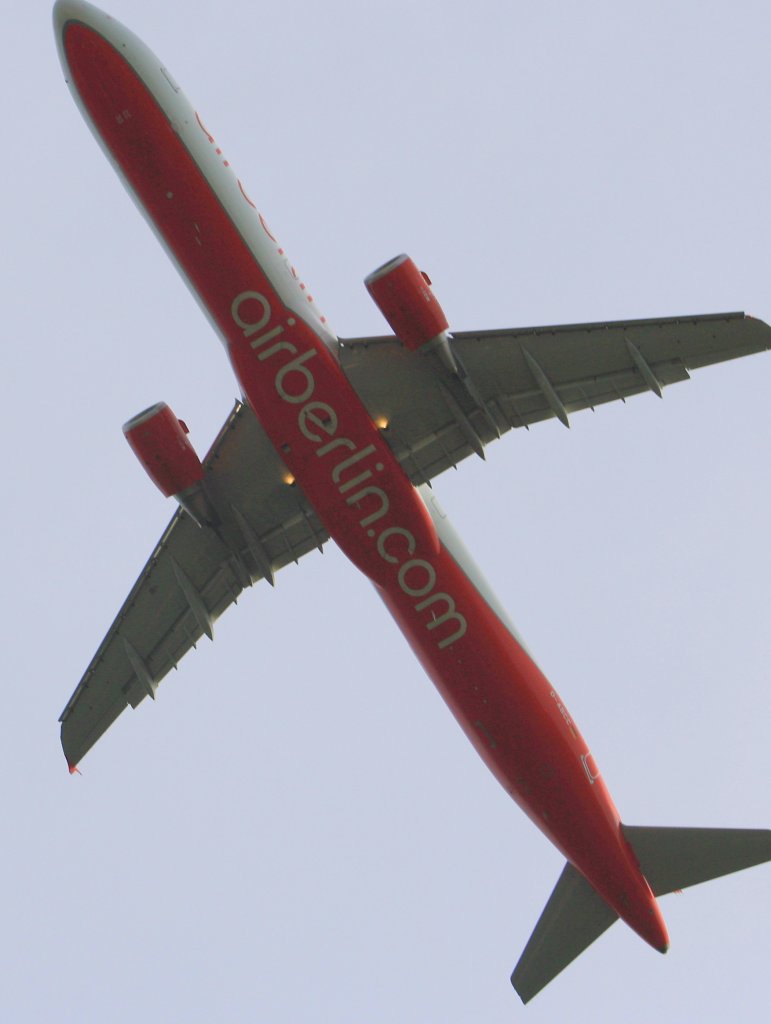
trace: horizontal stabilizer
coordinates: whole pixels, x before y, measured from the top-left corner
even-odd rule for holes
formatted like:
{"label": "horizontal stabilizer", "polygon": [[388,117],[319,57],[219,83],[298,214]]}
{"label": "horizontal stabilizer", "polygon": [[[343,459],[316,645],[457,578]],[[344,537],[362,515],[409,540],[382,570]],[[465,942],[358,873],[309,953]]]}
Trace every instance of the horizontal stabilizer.
{"label": "horizontal stabilizer", "polygon": [[520,959],[511,977],[511,983],[525,1004],[567,966],[617,919],[617,914],[597,893],[576,868],[567,862],[563,871]]}
{"label": "horizontal stabilizer", "polygon": [[623,833],[635,852],[641,869],[655,895],[659,896],[771,860],[771,830],[747,829],[656,827],[642,827],[622,825]]}

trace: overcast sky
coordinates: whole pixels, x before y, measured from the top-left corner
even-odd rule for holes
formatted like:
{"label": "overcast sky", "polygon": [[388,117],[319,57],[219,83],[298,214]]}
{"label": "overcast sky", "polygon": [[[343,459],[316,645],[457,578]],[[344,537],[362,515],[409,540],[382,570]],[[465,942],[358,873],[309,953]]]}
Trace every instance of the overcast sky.
{"label": "overcast sky", "polygon": [[[25,1022],[403,1022],[704,1022],[760,1019],[767,1010],[771,871],[763,867],[662,900],[673,946],[663,958],[618,923],[525,1010],[507,980],[562,869],[562,860],[484,768],[367,583],[331,545],[245,595],[161,688],[156,702],[125,713],[70,779],[59,744],[57,718],[173,511],[144,475],[120,433],[123,421],[161,399],[189,423],[192,441],[205,452],[238,391],[220,345],[89,134],[62,80],[46,1],[7,10],[4,54],[3,373],[4,494],[4,806],[0,1018]],[[433,2],[114,0],[109,10],[148,43],[175,74],[342,337],[384,333],[385,325],[361,284],[367,272],[404,250],[426,270],[455,330],[741,310],[771,319],[771,6],[764,2]],[[572,418],[513,433],[435,484],[437,494],[586,736],[624,819],[633,824],[771,826],[770,355],[699,371],[691,382]]]}

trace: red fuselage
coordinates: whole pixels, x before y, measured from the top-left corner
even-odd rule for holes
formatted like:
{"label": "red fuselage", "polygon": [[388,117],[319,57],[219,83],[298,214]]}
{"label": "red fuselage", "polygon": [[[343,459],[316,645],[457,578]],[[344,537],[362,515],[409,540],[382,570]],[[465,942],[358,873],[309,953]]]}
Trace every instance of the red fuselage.
{"label": "red fuselage", "polygon": [[[85,18],[83,5],[72,5],[82,14],[63,24],[61,44],[74,88],[87,119],[221,335],[244,394],[283,461],[334,540],[358,568],[370,578],[464,731],[499,781],[536,824],[629,925],[658,950],[669,943],[659,908],[621,832],[619,816],[585,743],[558,695],[504,622],[496,614],[443,541],[426,506],[340,368],[330,334],[286,299],[286,284],[278,280],[275,266],[261,259],[224,202],[204,160],[192,149],[164,101],[143,74],[147,53],[130,34],[129,58],[119,41],[122,28],[110,19]],[[249,209],[256,230],[270,235],[255,210]],[[183,100],[172,83],[169,102]]]}

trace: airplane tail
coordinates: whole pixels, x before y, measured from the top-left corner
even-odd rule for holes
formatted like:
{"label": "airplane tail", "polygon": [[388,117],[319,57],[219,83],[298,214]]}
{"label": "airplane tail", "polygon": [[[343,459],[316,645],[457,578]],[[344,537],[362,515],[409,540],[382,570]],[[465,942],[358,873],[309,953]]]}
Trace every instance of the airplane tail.
{"label": "airplane tail", "polygon": [[[633,849],[642,872],[656,897],[771,860],[771,830],[622,826],[623,834]],[[512,984],[525,1004],[608,928],[618,916],[576,868],[568,861],[511,977]]]}

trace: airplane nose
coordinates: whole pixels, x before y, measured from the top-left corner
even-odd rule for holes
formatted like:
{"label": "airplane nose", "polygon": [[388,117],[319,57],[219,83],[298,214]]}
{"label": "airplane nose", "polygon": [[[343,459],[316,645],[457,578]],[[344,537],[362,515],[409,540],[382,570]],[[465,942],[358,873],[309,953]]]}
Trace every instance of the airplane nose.
{"label": "airplane nose", "polygon": [[53,9],[53,22],[56,35],[60,38],[66,24],[70,21],[78,21],[87,24],[92,24],[95,18],[102,17],[108,17],[100,9],[82,0],[56,0]]}

